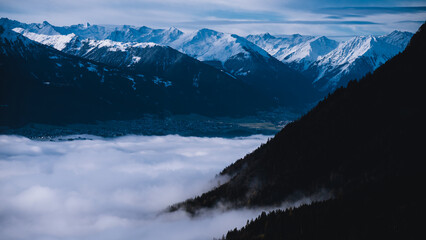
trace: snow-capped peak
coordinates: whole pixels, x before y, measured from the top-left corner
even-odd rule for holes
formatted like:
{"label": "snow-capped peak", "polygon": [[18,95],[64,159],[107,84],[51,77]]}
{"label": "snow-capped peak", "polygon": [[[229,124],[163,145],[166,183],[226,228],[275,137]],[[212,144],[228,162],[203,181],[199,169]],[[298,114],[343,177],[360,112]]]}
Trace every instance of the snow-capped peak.
{"label": "snow-capped peak", "polygon": [[224,63],[229,59],[234,56],[241,54],[248,57],[251,54],[246,50],[250,49],[261,54],[268,58],[268,54],[260,48],[249,42],[245,39],[233,34],[224,33],[205,28],[194,32],[186,34],[184,34],[176,40],[170,43],[170,46],[202,61],[219,61]]}
{"label": "snow-capped peak", "polygon": [[196,36],[201,39],[206,38],[211,38],[209,37],[224,35],[221,33],[217,32],[217,31],[205,28],[204,28],[202,29],[201,29],[196,32]]}
{"label": "snow-capped peak", "polygon": [[264,39],[267,39],[276,38],[273,36],[269,33],[263,33],[265,34],[260,34],[260,37]]}
{"label": "snow-capped peak", "polygon": [[172,33],[182,33],[179,29],[173,26],[168,29],[165,31]]}

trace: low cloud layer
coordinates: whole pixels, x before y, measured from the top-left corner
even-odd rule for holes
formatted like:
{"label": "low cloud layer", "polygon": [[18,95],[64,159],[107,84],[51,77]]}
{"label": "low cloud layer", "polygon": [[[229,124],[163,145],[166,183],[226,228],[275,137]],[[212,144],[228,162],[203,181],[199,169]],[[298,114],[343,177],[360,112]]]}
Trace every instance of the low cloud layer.
{"label": "low cloud layer", "polygon": [[210,239],[221,236],[231,229],[243,226],[247,219],[256,217],[261,210],[244,210],[225,212],[210,212],[193,220],[181,211],[171,214],[158,214],[170,205],[201,193],[218,184],[215,175],[228,165],[256,148],[268,139],[265,135],[234,139],[169,136],[154,137],[142,136],[131,136],[109,139],[87,136],[85,140],[73,140],[37,141],[18,136],[4,136],[0,137],[0,239],[176,239]]}

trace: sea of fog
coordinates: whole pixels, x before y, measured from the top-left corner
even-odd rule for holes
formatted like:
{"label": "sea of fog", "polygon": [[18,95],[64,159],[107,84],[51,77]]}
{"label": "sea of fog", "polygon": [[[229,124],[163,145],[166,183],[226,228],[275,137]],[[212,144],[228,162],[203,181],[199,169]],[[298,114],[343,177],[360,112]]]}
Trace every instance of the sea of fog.
{"label": "sea of fog", "polygon": [[182,240],[219,238],[230,229],[244,226],[247,220],[257,217],[263,209],[239,210],[228,211],[212,210],[193,218],[183,212],[167,213],[163,212],[168,206],[199,194],[216,186],[225,179],[214,178],[223,168],[255,149],[262,143],[267,141],[268,136],[259,135],[237,138],[217,138],[183,137],[175,135],[161,136],[128,136],[116,138],[104,138],[92,136],[72,136],[41,141],[13,135],[0,135],[0,239],[145,239],[167,239]]}

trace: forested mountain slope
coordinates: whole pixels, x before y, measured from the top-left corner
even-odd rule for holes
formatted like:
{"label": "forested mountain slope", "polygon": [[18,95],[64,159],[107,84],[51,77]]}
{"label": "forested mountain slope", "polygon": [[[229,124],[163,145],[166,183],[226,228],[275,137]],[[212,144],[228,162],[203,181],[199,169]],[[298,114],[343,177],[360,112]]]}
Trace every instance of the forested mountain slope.
{"label": "forested mountain slope", "polygon": [[[379,68],[372,74],[368,75],[358,82],[354,81],[350,82],[347,87],[338,89],[300,119],[288,125],[267,143],[223,170],[222,175],[231,175],[230,181],[202,195],[171,207],[171,211],[182,208],[191,213],[197,213],[198,209],[215,207],[220,203],[224,203],[231,207],[251,207],[263,205],[277,205],[290,198],[301,195],[310,195],[325,189],[335,196],[345,195],[369,185],[386,186],[400,178],[403,183],[411,184],[410,188],[422,191],[425,180],[425,125],[424,107],[426,103],[425,87],[426,47],[426,28],[424,24],[415,35],[404,52],[398,55]],[[419,191],[411,193],[416,196]]]}

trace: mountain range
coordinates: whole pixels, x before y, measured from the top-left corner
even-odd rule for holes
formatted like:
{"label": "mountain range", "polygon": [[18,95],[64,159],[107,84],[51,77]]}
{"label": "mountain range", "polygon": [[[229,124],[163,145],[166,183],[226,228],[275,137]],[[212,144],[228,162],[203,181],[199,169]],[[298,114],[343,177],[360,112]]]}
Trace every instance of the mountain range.
{"label": "mountain range", "polygon": [[[260,94],[243,82],[219,70],[168,47],[149,44],[140,44],[132,46],[133,50],[144,56],[143,60],[136,62],[133,67],[124,67],[114,60],[114,57],[122,56],[120,51],[105,51],[109,53],[118,53],[110,58],[103,58],[103,63],[62,52],[29,39],[14,31],[1,27],[0,43],[0,72],[2,77],[0,83],[1,125],[17,126],[32,122],[63,124],[67,123],[114,119],[135,119],[147,113],[169,113],[180,114],[195,113],[207,115],[231,115],[249,113],[273,104],[273,99]],[[168,60],[162,65],[157,64],[160,59]],[[93,50],[93,60],[98,55]],[[101,51],[103,47],[97,45]]]}
{"label": "mountain range", "polygon": [[[129,49],[137,43],[151,42],[163,46],[168,46],[216,68],[234,78],[239,79],[256,89],[261,94],[273,98],[276,104],[284,106],[295,106],[315,102],[320,95],[312,86],[309,80],[298,72],[271,56],[265,51],[246,39],[233,34],[226,34],[207,29],[202,29],[193,33],[185,34],[175,28],[165,29],[151,29],[147,27],[115,26],[81,25],[75,25],[67,27],[56,27],[46,22],[39,24],[27,24],[2,18],[1,24],[7,28],[16,31],[33,40],[55,48],[61,51],[79,56],[88,57],[92,60],[104,62],[105,54],[109,55],[109,59],[116,58],[119,51],[133,60],[142,58],[133,52],[128,55],[124,49]],[[90,43],[99,46],[94,48],[90,47],[85,48],[81,45]],[[88,54],[89,51],[98,52],[95,54]],[[160,65],[166,60],[158,60]],[[104,53],[99,53],[102,46]],[[113,47],[108,50],[108,46]]]}
{"label": "mountain range", "polygon": [[[14,32],[28,39],[46,46],[37,45],[36,49],[45,49],[50,52],[54,49],[66,55],[70,59],[77,57],[96,65],[110,67],[123,73],[133,93],[143,99],[153,100],[149,107],[137,107],[139,113],[161,112],[180,113],[192,113],[216,115],[232,115],[251,114],[257,111],[282,107],[294,109],[299,112],[316,102],[328,93],[352,79],[357,79],[376,68],[403,49],[411,37],[411,33],[395,32],[385,36],[372,36],[358,37],[339,43],[325,37],[290,35],[273,36],[269,34],[251,35],[246,37],[204,29],[189,33],[184,33],[176,28],[162,29],[153,29],[146,27],[83,24],[60,27],[51,25],[47,22],[27,24],[1,17],[0,24],[6,31]],[[141,90],[143,83],[148,81],[163,89],[158,96],[154,96],[155,91]],[[63,68],[55,68],[55,74],[63,75],[72,71],[62,72]],[[8,61],[9,56],[3,55],[3,61]],[[98,77],[102,76],[102,72],[95,72]],[[13,44],[7,47],[19,47]],[[72,73],[68,78],[76,77]],[[32,55],[29,50],[24,53]],[[124,118],[126,114],[118,114]]]}
{"label": "mountain range", "polygon": [[[208,29],[203,29],[189,33],[185,33],[174,27],[167,29],[153,29],[145,26],[137,27],[126,25],[119,26],[109,25],[97,25],[83,24],[61,27],[54,26],[46,22],[39,24],[27,24],[2,18],[1,23],[11,29],[18,28],[21,33],[34,40],[62,50],[69,41],[74,38],[97,40],[109,40],[122,43],[135,43],[150,42],[171,47],[194,58],[207,63],[232,75],[258,87],[258,82],[263,84],[278,75],[281,82],[283,78],[291,83],[282,87],[287,87],[301,81],[300,87],[306,88],[306,82],[312,83],[314,87],[324,93],[331,92],[339,86],[345,86],[351,79],[359,79],[379,66],[403,50],[412,36],[412,33],[395,31],[387,35],[379,36],[357,36],[341,43],[323,36],[303,36],[298,34],[273,36],[268,33],[243,37],[233,34],[223,33]],[[276,60],[282,61],[283,65],[274,62],[274,68],[269,65]],[[271,75],[264,76],[261,72],[271,73]],[[308,94],[318,97],[311,90]],[[288,90],[287,95],[291,95]]]}

